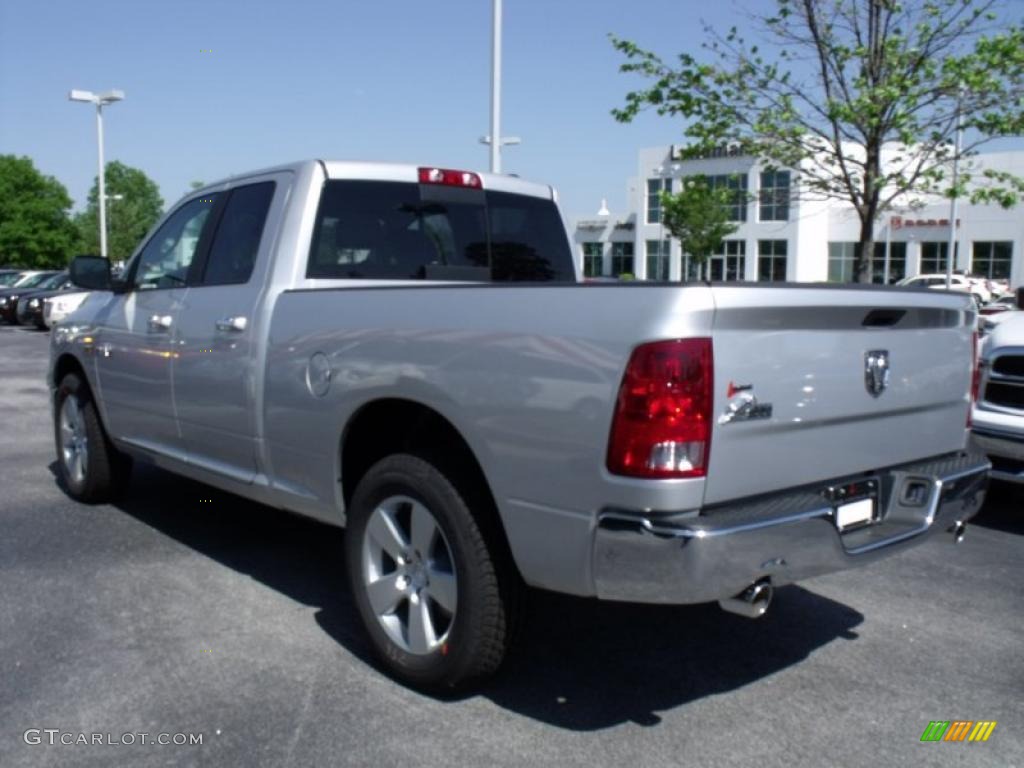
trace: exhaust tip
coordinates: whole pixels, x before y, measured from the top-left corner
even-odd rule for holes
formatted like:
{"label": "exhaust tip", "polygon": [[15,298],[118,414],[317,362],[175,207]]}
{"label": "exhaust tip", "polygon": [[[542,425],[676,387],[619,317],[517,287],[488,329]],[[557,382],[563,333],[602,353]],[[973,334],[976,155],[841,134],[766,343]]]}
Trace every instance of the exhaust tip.
{"label": "exhaust tip", "polygon": [[966,533],[966,523],[958,521],[947,530],[953,535],[954,544],[960,544],[963,540]]}
{"label": "exhaust tip", "polygon": [[773,597],[773,588],[769,580],[765,579],[752,584],[740,593],[733,597],[719,600],[719,606],[724,610],[748,618],[754,619],[759,618],[766,613]]}

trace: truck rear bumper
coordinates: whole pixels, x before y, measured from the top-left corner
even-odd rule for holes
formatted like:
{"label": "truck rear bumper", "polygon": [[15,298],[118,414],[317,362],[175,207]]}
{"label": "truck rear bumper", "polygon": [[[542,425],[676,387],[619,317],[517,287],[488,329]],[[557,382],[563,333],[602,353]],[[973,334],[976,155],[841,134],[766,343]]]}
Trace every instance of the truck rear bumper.
{"label": "truck rear bumper", "polygon": [[837,488],[864,478],[842,478],[815,486],[702,510],[698,513],[650,514],[608,508],[599,514],[593,547],[593,569],[596,595],[603,599],[650,603],[699,603],[732,597],[757,581],[767,580],[778,585],[863,565],[925,540],[933,532],[962,531],[962,525],[980,509],[984,499],[990,464],[982,454],[957,453],[918,463],[893,467],[871,474],[877,485],[877,521],[841,532],[836,525],[835,508],[822,492],[828,487]]}

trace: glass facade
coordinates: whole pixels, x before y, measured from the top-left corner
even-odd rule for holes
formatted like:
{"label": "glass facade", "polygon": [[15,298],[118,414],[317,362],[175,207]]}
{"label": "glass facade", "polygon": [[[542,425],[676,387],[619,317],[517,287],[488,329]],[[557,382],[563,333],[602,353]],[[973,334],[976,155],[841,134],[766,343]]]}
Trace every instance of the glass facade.
{"label": "glass facade", "polygon": [[646,279],[654,281],[669,281],[669,266],[670,240],[647,240],[645,244],[646,248],[646,266],[647,270]]}
{"label": "glass facade", "polygon": [[603,275],[603,245],[599,242],[582,243],[583,253],[583,273],[584,277],[594,277]]}
{"label": "glass facade", "polygon": [[1012,241],[999,241],[989,242],[975,241],[973,244],[971,274],[992,279],[1002,279],[1009,280],[1011,273],[1013,245]]}
{"label": "glass facade", "polygon": [[789,221],[790,193],[790,171],[766,171],[760,173],[759,206],[759,221]]}
{"label": "glass facade", "polygon": [[[906,277],[906,258],[907,244],[903,242],[889,242],[889,261],[888,284],[892,284]],[[885,266],[886,244],[882,242],[876,242],[874,248],[874,257],[871,264],[871,283],[885,284]]]}
{"label": "glass facade", "polygon": [[[927,241],[921,243],[921,260],[919,274],[926,274],[945,273],[948,250],[948,241]],[[959,251],[959,243],[956,243],[954,262]]]}
{"label": "glass facade", "polygon": [[748,178],[746,173],[740,174],[706,176],[709,186],[713,189],[728,189],[731,193],[728,208],[730,221],[743,222],[747,221],[748,185]]}
{"label": "glass facade", "polygon": [[855,261],[859,243],[855,242],[828,242],[828,282],[853,282],[855,278]]}
{"label": "glass facade", "polygon": [[[855,265],[856,256],[859,252],[860,243],[851,241],[829,242],[828,282],[856,282]],[[888,283],[892,284],[904,277],[906,273],[906,242],[891,242]],[[885,258],[886,246],[884,242],[874,242],[874,256],[869,265],[872,283],[881,284],[885,282]]]}
{"label": "glass facade", "polygon": [[788,244],[786,240],[758,240],[758,281],[767,282],[775,281],[779,282],[786,281]]}
{"label": "glass facade", "polygon": [[616,277],[622,274],[635,274],[634,265],[634,244],[631,242],[616,242],[612,244],[611,261],[611,274]]}
{"label": "glass facade", "polygon": [[711,255],[709,262],[709,279],[713,281],[740,281],[745,279],[745,240],[728,239],[723,241],[721,253]]}
{"label": "glass facade", "polygon": [[646,200],[647,204],[646,217],[646,223],[661,223],[661,207],[660,192],[672,193],[672,178],[656,178],[647,180],[647,191]]}

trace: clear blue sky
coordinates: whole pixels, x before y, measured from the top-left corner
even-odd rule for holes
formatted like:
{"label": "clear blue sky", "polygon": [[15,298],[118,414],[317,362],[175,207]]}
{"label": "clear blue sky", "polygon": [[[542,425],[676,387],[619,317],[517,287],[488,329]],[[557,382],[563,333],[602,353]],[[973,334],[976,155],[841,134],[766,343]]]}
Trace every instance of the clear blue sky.
{"label": "clear blue sky", "polygon": [[[489,150],[476,140],[489,131],[491,1],[487,0],[273,0],[122,0],[0,0],[0,152],[30,156],[41,170],[66,184],[79,209],[96,173],[95,121],[92,107],[67,101],[70,88],[126,91],[126,100],[105,109],[106,156],[142,169],[158,183],[167,205],[186,192],[191,179],[212,181],[235,172],[310,157],[426,163],[486,170]],[[504,149],[504,170],[557,186],[566,214],[595,212],[603,196],[614,209],[624,209],[626,179],[635,173],[636,149],[678,139],[679,124],[651,116],[624,127],[609,116],[630,85],[606,36],[611,31],[669,54],[698,47],[702,36],[698,15],[724,27],[744,19],[732,0],[711,4],[682,0],[504,0],[503,133],[523,137],[523,145]]]}
{"label": "clear blue sky", "polygon": [[[80,208],[97,169],[93,108],[66,100],[69,89],[124,89],[127,99],[105,110],[107,156],[143,170],[158,183],[168,206],[186,192],[192,179],[211,181],[244,170],[310,157],[425,163],[486,170],[488,149],[476,140],[489,131],[491,1],[485,0],[178,0],[0,0],[0,153],[28,154],[42,171],[62,180]],[[721,29],[750,26],[744,9],[771,10],[772,0],[504,0],[503,134],[521,136],[524,144],[504,150],[504,170],[557,186],[567,215],[594,213],[604,196],[613,210],[624,210],[626,179],[635,174],[637,148],[671,143],[681,137],[681,124],[650,114],[629,125],[618,125],[608,113],[638,81],[617,73],[620,58],[606,38],[610,31],[669,56],[684,50],[696,53],[704,37],[701,18]]]}

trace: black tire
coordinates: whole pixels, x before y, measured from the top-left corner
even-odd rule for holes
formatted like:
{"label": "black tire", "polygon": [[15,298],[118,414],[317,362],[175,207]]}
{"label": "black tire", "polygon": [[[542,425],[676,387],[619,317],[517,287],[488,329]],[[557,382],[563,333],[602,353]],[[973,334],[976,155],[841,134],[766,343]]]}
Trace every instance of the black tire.
{"label": "black tire", "polygon": [[[54,427],[58,472],[65,489],[72,498],[83,503],[101,503],[118,498],[126,486],[130,475],[131,463],[129,458],[115,449],[102,426],[97,409],[87,385],[77,373],[69,373],[61,380],[55,396],[54,411]],[[65,458],[65,436],[62,429],[62,415],[65,404],[71,398],[81,415],[80,430],[85,439],[85,459],[80,463],[81,471]]]}
{"label": "black tire", "polygon": [[[349,508],[345,541],[347,568],[353,597],[374,651],[389,673],[403,682],[417,688],[434,691],[463,688],[494,673],[502,663],[510,643],[521,596],[522,585],[507,556],[507,549],[493,540],[494,533],[475,516],[465,500],[474,494],[460,492],[456,478],[449,478],[432,463],[413,455],[397,454],[382,459],[368,470],[358,485]],[[456,579],[457,606],[446,632],[447,639],[441,647],[422,653],[412,653],[391,639],[371,606],[364,574],[364,539],[370,519],[380,504],[396,497],[407,497],[423,505],[430,514],[444,538]]]}

